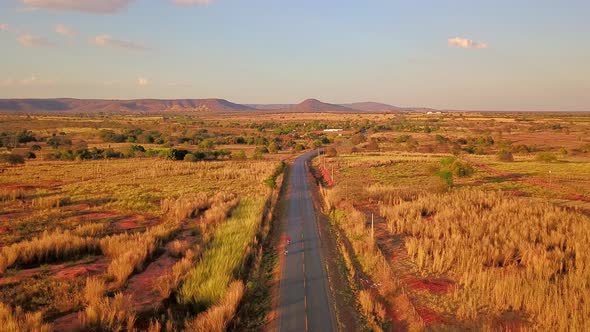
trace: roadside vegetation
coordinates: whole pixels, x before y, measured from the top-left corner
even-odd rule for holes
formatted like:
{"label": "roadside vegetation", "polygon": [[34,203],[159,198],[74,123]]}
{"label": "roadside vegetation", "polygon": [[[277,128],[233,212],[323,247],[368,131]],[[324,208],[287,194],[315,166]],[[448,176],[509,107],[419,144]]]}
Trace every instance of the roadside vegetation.
{"label": "roadside vegetation", "polygon": [[263,327],[266,317],[242,317],[249,307],[243,303],[259,286],[250,274],[259,266],[269,224],[267,213],[281,182],[285,161],[303,150],[325,147],[325,155],[313,161],[331,224],[337,231],[338,242],[358,310],[371,330],[388,330],[402,324],[412,330],[512,330],[588,330],[587,224],[590,213],[590,119],[576,114],[526,114],[397,112],[386,114],[266,114],[262,117],[239,113],[222,118],[212,114],[168,114],[160,116],[87,115],[0,115],[0,317],[5,326],[20,331],[70,330],[75,327],[88,330],[221,331],[246,326]]}

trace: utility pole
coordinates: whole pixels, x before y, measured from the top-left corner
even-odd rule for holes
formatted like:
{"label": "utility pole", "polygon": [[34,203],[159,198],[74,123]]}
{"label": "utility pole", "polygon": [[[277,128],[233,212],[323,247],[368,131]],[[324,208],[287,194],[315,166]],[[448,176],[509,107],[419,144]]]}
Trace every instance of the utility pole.
{"label": "utility pole", "polygon": [[374,216],[372,212],[371,217],[371,238],[373,242],[374,240]]}
{"label": "utility pole", "polygon": [[334,172],[334,166],[332,163],[332,172],[331,176],[332,184],[335,185]]}

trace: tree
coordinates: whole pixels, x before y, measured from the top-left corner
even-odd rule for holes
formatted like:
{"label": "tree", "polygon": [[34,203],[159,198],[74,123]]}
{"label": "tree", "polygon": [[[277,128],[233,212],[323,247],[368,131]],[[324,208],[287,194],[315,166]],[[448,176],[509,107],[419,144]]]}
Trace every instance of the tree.
{"label": "tree", "polygon": [[189,153],[184,156],[184,161],[193,162],[194,162],[198,161],[197,157],[193,154],[191,153]]}
{"label": "tree", "polygon": [[295,148],[293,148],[295,152],[300,152],[304,150],[305,148],[304,144],[298,143],[293,147]]}
{"label": "tree", "polygon": [[273,141],[268,146],[268,151],[273,154],[278,152],[280,148],[278,144],[277,143]]}
{"label": "tree", "polygon": [[15,154],[0,154],[0,163],[7,163],[12,165],[23,164],[24,164],[25,161],[23,157],[19,155]]}

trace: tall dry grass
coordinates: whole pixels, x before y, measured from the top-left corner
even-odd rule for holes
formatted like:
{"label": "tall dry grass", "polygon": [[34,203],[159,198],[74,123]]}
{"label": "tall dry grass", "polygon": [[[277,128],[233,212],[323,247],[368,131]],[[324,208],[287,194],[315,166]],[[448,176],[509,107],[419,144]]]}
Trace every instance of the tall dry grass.
{"label": "tall dry grass", "polygon": [[18,199],[22,199],[26,197],[26,192],[24,189],[20,188],[9,188],[3,187],[1,188],[0,189],[0,201],[13,201]]}
{"label": "tall dry grass", "polygon": [[147,231],[143,233],[123,234],[107,237],[100,240],[100,247],[104,255],[112,258],[107,270],[107,275],[114,280],[116,286],[122,286],[133,272],[141,270],[146,260],[151,257],[159,246],[161,242],[169,238],[178,229],[173,225],[167,224],[163,224],[151,228]]}
{"label": "tall dry grass", "polygon": [[[185,278],[188,273],[194,266],[197,256],[193,250],[190,249],[185,252],[185,256],[173,265],[172,270],[159,277],[156,285],[156,289],[164,299],[170,297],[173,292],[177,290],[178,287]],[[196,248],[197,252],[201,249]]]}
{"label": "tall dry grass", "polygon": [[235,313],[244,293],[244,284],[240,281],[234,281],[228,286],[224,297],[217,303],[212,306],[206,311],[200,314],[196,317],[185,322],[185,331],[206,332],[223,332],[230,320],[234,317]]}
{"label": "tall dry grass", "polygon": [[89,237],[81,237],[73,234],[69,231],[56,231],[51,233],[46,230],[40,237],[36,237],[32,239],[19,242],[3,248],[0,252],[0,273],[2,273],[8,268],[18,264],[28,265],[29,264],[39,264],[73,257],[89,253],[93,253],[98,251],[99,243],[97,239]]}
{"label": "tall dry grass", "polygon": [[121,293],[117,293],[113,298],[104,297],[88,305],[83,311],[79,313],[79,320],[83,331],[133,331],[136,320],[135,312],[132,309],[130,297],[125,296]]}
{"label": "tall dry grass", "polygon": [[387,218],[388,226],[393,233],[406,236],[406,251],[423,275],[448,275],[459,281],[459,286],[453,295],[458,317],[467,321],[476,322],[483,316],[499,316],[507,312],[520,313],[530,321],[532,330],[581,331],[590,330],[590,261],[590,220],[584,215],[565,211],[550,204],[518,198],[508,197],[498,193],[475,190],[460,190],[448,194],[423,196],[412,202],[405,202],[392,206],[386,205],[381,207],[381,214]]}
{"label": "tall dry grass", "polygon": [[70,202],[70,198],[66,196],[62,195],[54,195],[56,196],[51,196],[36,198],[32,200],[31,204],[33,208],[40,209],[45,209],[58,208],[69,203]]}
{"label": "tall dry grass", "polygon": [[3,303],[0,303],[0,330],[7,332],[48,332],[52,331],[51,326],[43,322],[43,316],[41,312],[37,313],[24,313],[21,308],[17,308],[14,310],[9,306]]}
{"label": "tall dry grass", "polygon": [[169,221],[180,222],[185,219],[194,216],[198,212],[207,208],[211,205],[211,201],[204,192],[193,196],[184,196],[176,199],[166,198],[161,200],[160,207],[161,212]]}
{"label": "tall dry grass", "polygon": [[[321,188],[321,192],[329,212],[330,220],[345,236],[362,271],[357,272],[347,248],[343,245],[338,245],[344,259],[349,275],[349,279],[354,279],[358,273],[369,275],[375,282],[381,285],[377,293],[382,294],[388,294],[394,291],[397,285],[385,258],[377,247],[366,225],[366,217],[362,212],[354,208],[350,203],[340,198],[339,194],[332,189]],[[357,300],[363,314],[371,330],[381,331],[388,322],[384,304],[375,294],[366,289],[359,289],[357,293]]]}
{"label": "tall dry grass", "polygon": [[102,300],[106,290],[106,285],[103,279],[94,277],[90,277],[86,279],[84,291],[84,299],[86,304],[90,305],[95,304]]}

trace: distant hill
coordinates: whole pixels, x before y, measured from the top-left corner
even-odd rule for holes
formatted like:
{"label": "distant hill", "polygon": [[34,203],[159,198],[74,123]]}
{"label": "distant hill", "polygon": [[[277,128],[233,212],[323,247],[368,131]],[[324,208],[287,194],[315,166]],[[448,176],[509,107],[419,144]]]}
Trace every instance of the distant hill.
{"label": "distant hill", "polygon": [[85,99],[57,98],[55,99],[0,99],[0,112],[49,113],[97,113],[142,114],[154,114],[170,112],[212,112],[223,113],[264,111],[278,113],[284,112],[295,113],[375,113],[410,110],[426,111],[431,109],[421,108],[403,108],[386,104],[373,102],[365,102],[345,104],[332,104],[323,102],[316,99],[308,99],[298,104],[237,104],[224,99],[172,99],[168,100],[158,99],[115,100],[99,99]]}
{"label": "distant hill", "polygon": [[341,106],[361,111],[368,112],[378,112],[399,111],[404,109],[402,108],[386,104],[374,102],[358,102],[360,103],[341,104]]}
{"label": "distant hill", "polygon": [[339,105],[326,103],[320,101],[316,99],[308,99],[298,104],[292,105],[289,107],[277,110],[281,112],[306,113],[354,113],[360,111],[354,109]]}
{"label": "distant hill", "polygon": [[22,112],[93,113],[103,112],[110,113],[151,113],[205,111],[220,112],[254,111],[254,108],[244,105],[236,104],[223,99],[180,99],[170,100],[148,99],[126,100],[74,99],[63,98],[59,99],[8,99],[0,100],[0,111],[9,112]]}

